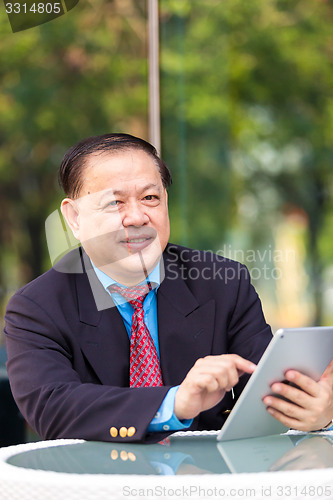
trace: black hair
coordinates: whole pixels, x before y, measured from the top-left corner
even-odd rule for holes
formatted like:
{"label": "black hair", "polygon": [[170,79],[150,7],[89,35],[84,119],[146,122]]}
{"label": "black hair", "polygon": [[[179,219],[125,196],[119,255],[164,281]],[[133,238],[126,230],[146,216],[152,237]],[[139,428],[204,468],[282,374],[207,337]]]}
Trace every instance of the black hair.
{"label": "black hair", "polygon": [[79,194],[82,184],[82,173],[89,155],[97,153],[116,153],[120,151],[135,149],[144,151],[153,159],[160,173],[163,186],[167,188],[171,185],[172,181],[171,173],[168,167],[158,154],[154,146],[142,139],[128,134],[116,133],[111,133],[98,136],[89,137],[82,140],[73,146],[66,152],[59,169],[59,182],[67,196],[71,198],[76,198]]}

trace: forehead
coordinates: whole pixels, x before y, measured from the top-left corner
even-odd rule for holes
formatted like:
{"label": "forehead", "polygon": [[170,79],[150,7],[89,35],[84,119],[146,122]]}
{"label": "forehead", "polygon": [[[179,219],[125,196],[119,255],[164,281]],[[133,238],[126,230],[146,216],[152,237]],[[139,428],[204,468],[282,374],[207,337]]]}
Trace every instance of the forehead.
{"label": "forehead", "polygon": [[163,185],[158,166],[154,158],[142,150],[129,149],[110,153],[111,152],[107,152],[91,154],[86,160],[84,170],[82,176],[82,188],[86,187],[101,189],[107,187],[116,188],[119,184],[147,182],[148,181]]}

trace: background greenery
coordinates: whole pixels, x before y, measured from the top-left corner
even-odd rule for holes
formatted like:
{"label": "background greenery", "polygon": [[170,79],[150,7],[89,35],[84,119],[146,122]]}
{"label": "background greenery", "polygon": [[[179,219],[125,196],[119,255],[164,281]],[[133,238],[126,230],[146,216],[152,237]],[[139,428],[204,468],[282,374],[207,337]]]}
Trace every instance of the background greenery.
{"label": "background greenery", "polygon": [[[333,4],[324,0],[160,0],[162,155],[173,170],[174,182],[170,194],[172,241],[198,248],[217,251],[245,262],[253,273],[254,282],[261,296],[268,321],[274,326],[332,323],[333,275],[332,259],[333,119]],[[58,207],[61,196],[57,183],[57,170],[65,150],[83,137],[113,131],[122,131],[148,138],[147,121],[148,92],[147,83],[147,0],[81,0],[78,6],[66,15],[39,27],[13,34],[4,10],[0,10],[0,74],[1,82],[0,105],[0,301],[3,312],[10,295],[19,287],[50,267],[44,227],[47,216]]]}

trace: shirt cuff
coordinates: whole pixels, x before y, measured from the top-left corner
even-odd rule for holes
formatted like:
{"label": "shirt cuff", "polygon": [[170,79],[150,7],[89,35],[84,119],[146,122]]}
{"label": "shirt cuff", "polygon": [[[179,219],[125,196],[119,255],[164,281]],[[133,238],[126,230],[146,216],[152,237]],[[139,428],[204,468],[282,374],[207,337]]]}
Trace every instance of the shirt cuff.
{"label": "shirt cuff", "polygon": [[176,393],[179,387],[179,385],[170,389],[166,395],[160,407],[156,413],[155,416],[149,425],[147,430],[150,432],[173,431],[187,429],[192,423],[194,419],[179,420],[174,413],[174,404]]}

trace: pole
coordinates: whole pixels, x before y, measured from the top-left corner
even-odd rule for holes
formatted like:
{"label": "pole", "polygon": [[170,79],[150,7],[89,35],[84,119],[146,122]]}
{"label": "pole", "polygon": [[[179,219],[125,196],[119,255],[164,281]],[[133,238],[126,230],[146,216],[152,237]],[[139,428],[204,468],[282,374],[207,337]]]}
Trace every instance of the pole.
{"label": "pole", "polygon": [[158,0],[148,0],[148,49],[149,71],[149,139],[160,154],[161,150],[161,137],[160,114],[160,91],[159,68],[159,9]]}

